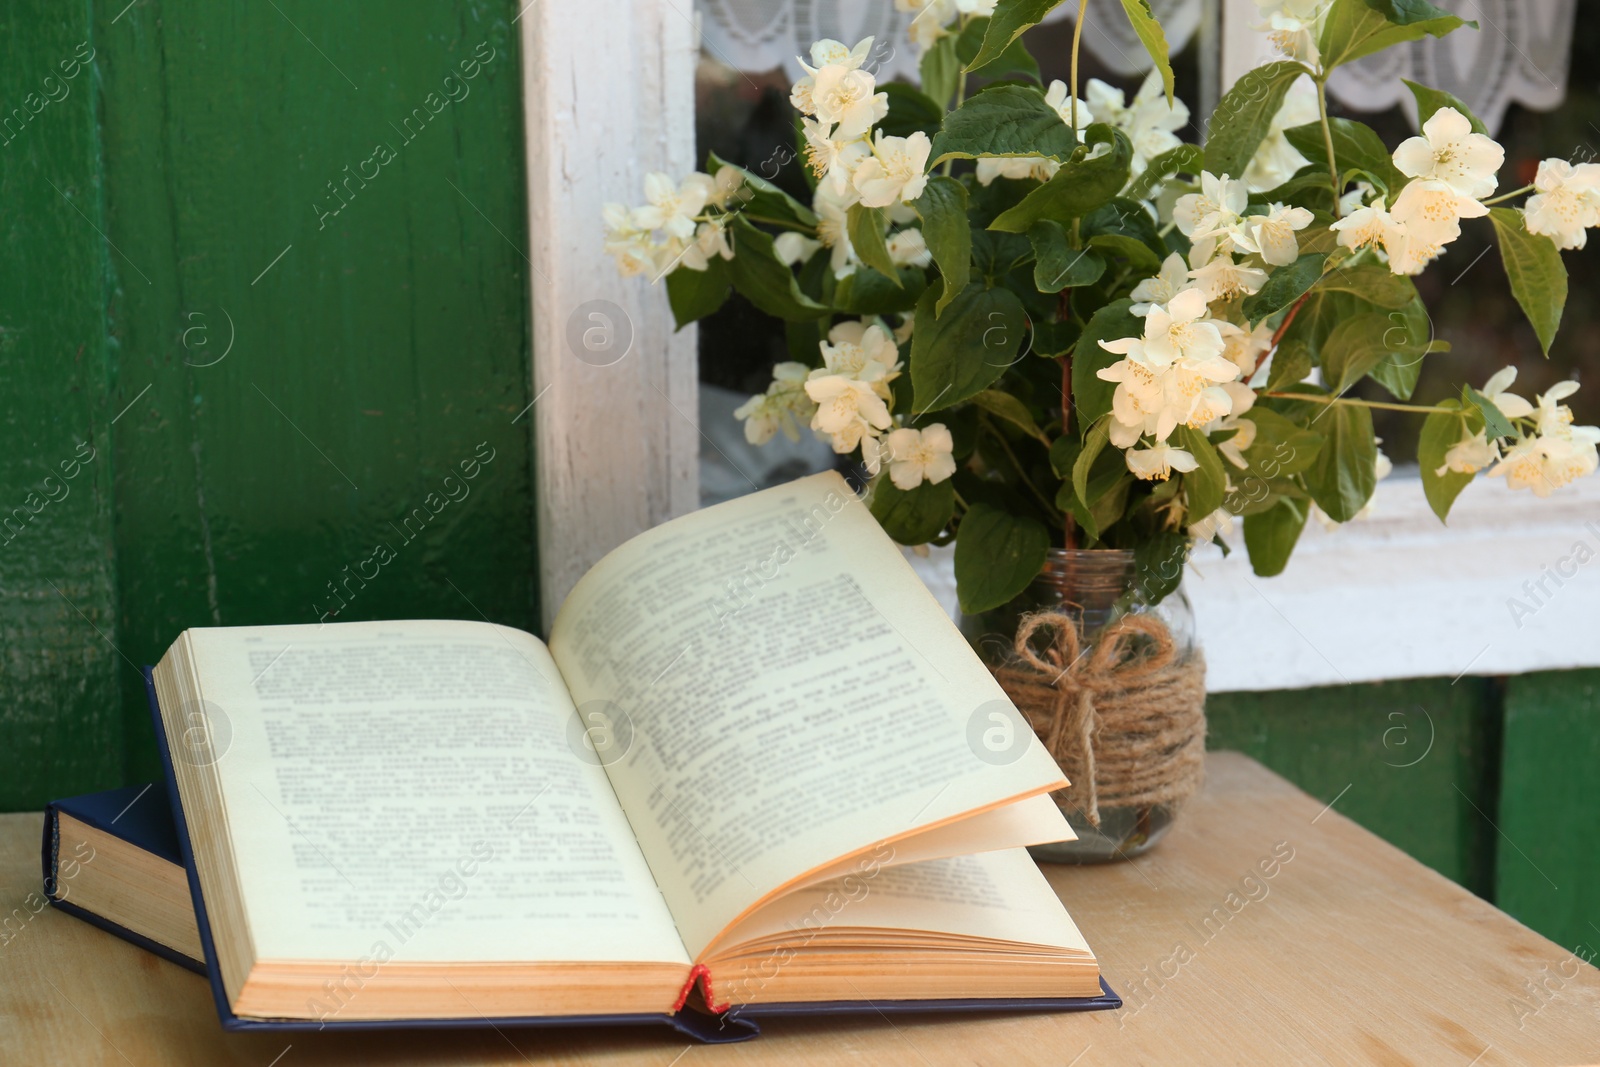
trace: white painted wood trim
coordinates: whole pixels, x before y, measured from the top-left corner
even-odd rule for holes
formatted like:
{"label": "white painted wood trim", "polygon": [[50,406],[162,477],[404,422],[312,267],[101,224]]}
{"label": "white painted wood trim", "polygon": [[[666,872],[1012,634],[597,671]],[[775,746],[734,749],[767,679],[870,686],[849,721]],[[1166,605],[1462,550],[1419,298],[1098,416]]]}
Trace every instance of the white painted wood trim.
{"label": "white painted wood trim", "polygon": [[[643,175],[656,169],[679,177],[695,168],[693,79],[698,45],[689,0],[532,0],[520,17],[525,110],[532,307],[535,468],[542,613],[546,628],[575,581],[607,551],[645,529],[694,508],[697,500],[696,336],[693,327],[675,335],[664,289],[643,279],[622,280],[602,246],[601,206],[607,201],[641,203]],[[632,347],[611,366],[605,353],[580,359],[568,333],[631,328]],[[602,307],[582,309],[593,301],[606,301],[621,313]]]}
{"label": "white painted wood trim", "polygon": [[[1600,642],[1594,632],[1600,610],[1600,476],[1579,481],[1545,500],[1509,490],[1500,481],[1480,478],[1459,499],[1446,528],[1429,511],[1414,471],[1380,483],[1371,515],[1329,532],[1312,520],[1283,575],[1266,580],[1253,575],[1242,545],[1227,559],[1210,546],[1193,556],[1184,587],[1195,611],[1211,691],[1278,690],[1402,678],[1513,675],[1532,671],[1600,666]],[[954,614],[954,581],[946,551],[916,564],[938,596]]]}

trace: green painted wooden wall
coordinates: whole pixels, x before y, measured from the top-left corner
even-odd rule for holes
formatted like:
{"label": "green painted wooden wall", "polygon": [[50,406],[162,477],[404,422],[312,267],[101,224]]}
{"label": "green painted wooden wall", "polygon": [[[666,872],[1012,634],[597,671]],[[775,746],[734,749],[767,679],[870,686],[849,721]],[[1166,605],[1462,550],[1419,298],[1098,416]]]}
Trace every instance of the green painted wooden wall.
{"label": "green painted wooden wall", "polygon": [[0,338],[0,505],[11,522],[0,535],[0,809],[38,808],[46,798],[157,775],[138,665],[154,662],[184,627],[398,617],[486,618],[531,629],[538,624],[529,416],[528,290],[520,71],[512,0],[420,5],[115,0],[77,5],[11,0],[0,13]]}

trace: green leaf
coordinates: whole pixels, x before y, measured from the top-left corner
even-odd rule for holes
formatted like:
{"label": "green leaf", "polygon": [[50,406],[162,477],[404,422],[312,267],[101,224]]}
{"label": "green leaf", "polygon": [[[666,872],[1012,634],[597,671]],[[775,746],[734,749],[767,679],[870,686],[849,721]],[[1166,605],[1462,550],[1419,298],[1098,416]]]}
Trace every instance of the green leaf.
{"label": "green leaf", "polygon": [[1161,268],[1163,259],[1139,239],[1122,234],[1097,234],[1088,238],[1087,244],[1091,247],[1125,259],[1137,276],[1155,275]]}
{"label": "green leaf", "polygon": [[1313,370],[1313,361],[1309,350],[1303,341],[1286,339],[1281,341],[1273,357],[1267,385],[1268,391],[1276,391],[1303,381]]}
{"label": "green leaf", "polygon": [[1025,31],[1041,22],[1062,0],[998,0],[992,16],[988,21],[981,48],[964,69],[969,72],[981,69],[1005,54]]}
{"label": "green leaf", "polygon": [[1425,86],[1405,78],[1401,79],[1410,90],[1417,104],[1418,110],[1418,126],[1425,124],[1434,113],[1445,107],[1452,107],[1469,119],[1474,132],[1489,136],[1489,132],[1486,126],[1463,101],[1448,92]]}
{"label": "green leaf", "polygon": [[731,290],[727,262],[720,257],[712,257],[705,271],[693,271],[681,265],[666,277],[666,286],[670,303],[678,330],[719,310]]}
{"label": "green leaf", "polygon": [[892,280],[877,270],[859,266],[856,271],[837,282],[832,302],[839,311],[857,315],[880,315],[905,312],[914,309],[928,285],[924,272],[918,268],[904,267],[897,268],[897,278]]}
{"label": "green leaf", "polygon": [[922,55],[919,65],[920,80],[923,92],[940,107],[941,111],[947,107],[956,91],[961,76],[960,63],[956,56],[956,38],[952,35],[945,35]]}
{"label": "green leaf", "polygon": [[1327,253],[1308,253],[1302,255],[1292,264],[1275,269],[1258,292],[1243,301],[1242,310],[1253,328],[1268,317],[1292,305],[1310,290],[1321,279]]}
{"label": "green leaf", "polygon": [[1562,318],[1568,295],[1568,275],[1559,250],[1551,238],[1528,233],[1521,210],[1499,207],[1489,211],[1499,242],[1503,260],[1513,294],[1534,328],[1544,353],[1548,357]]}
{"label": "green leaf", "polygon": [[1281,61],[1257,67],[1239,79],[1218,105],[1209,123],[1209,137],[1205,150],[1205,170],[1217,176],[1227,175],[1240,179],[1266,136],[1291,86],[1307,69],[1297,62]]}
{"label": "green leaf", "polygon": [[910,361],[915,411],[937,411],[968,400],[994,383],[1015,360],[1027,330],[1025,310],[1015,294],[1004,288],[987,289],[975,282],[958,294],[941,317],[933,313],[938,294],[931,287],[918,304]]}
{"label": "green leaf", "polygon": [[[1363,123],[1343,118],[1331,118],[1329,124],[1333,139],[1335,159],[1343,175],[1358,168],[1382,185],[1389,196],[1396,196],[1409,179],[1394,164],[1390,150],[1375,131]],[[1317,122],[1287,129],[1284,133],[1286,139],[1325,175],[1327,168],[1327,148],[1321,123]]]}
{"label": "green leaf", "polygon": [[1476,410],[1482,421],[1487,435],[1491,440],[1511,436],[1514,432],[1511,424],[1498,407],[1489,398],[1470,386],[1463,386],[1463,403]]}
{"label": "green leaf", "polygon": [[897,269],[888,251],[885,238],[888,222],[884,209],[867,207],[858,203],[849,208],[847,218],[848,237],[860,261],[894,281],[896,285],[900,284]]}
{"label": "green leaf", "polygon": [[1325,442],[1316,460],[1303,476],[1314,500],[1330,518],[1339,523],[1350,521],[1369,501],[1376,485],[1376,445],[1370,409],[1353,405],[1333,405],[1313,423],[1313,428],[1324,434]]}
{"label": "green leaf", "polygon": [[1245,542],[1254,573],[1262,577],[1273,577],[1281,574],[1286,567],[1309,515],[1309,508],[1299,501],[1288,499],[1279,499],[1267,510],[1248,515],[1243,520]]}
{"label": "green leaf", "polygon": [[1037,425],[1027,406],[1019,399],[1008,393],[996,390],[983,390],[972,397],[972,403],[993,415],[1015,426],[1030,436],[1047,445],[1049,441]]}
{"label": "green leaf", "polygon": [[1072,472],[1072,485],[1080,500],[1087,501],[1089,496],[1089,480],[1090,472],[1109,440],[1109,418],[1101,418],[1094,422],[1085,437],[1083,445],[1074,462]]}
{"label": "green leaf", "polygon": [[1017,597],[1040,574],[1047,557],[1050,540],[1045,526],[1036,519],[1018,517],[987,503],[974,503],[962,519],[957,533],[954,561],[958,600],[963,613],[976,614],[999,607]]}
{"label": "green leaf", "polygon": [[1052,220],[1042,220],[1027,231],[1035,256],[1034,284],[1040,293],[1056,293],[1066,288],[1090,285],[1099,280],[1106,270],[1105,260],[1090,248],[1073,248],[1062,225]]}
{"label": "green leaf", "polygon": [[[707,156],[707,172],[714,175],[724,167],[731,167],[743,176],[745,185],[731,199],[730,208],[735,211],[748,210],[765,217],[776,218],[795,223],[807,228],[814,228],[819,220],[812,209],[794,198],[763,176],[743,167],[728,163],[712,152]],[[774,178],[778,172],[775,165],[780,161],[775,155],[771,162]]]}
{"label": "green leaf", "polygon": [[874,128],[892,136],[905,137],[919,131],[931,138],[938,132],[945,115],[945,108],[915,87],[905,83],[896,81],[880,83],[877,88],[888,96],[888,115]]}
{"label": "green leaf", "polygon": [[1327,12],[1319,44],[1322,66],[1327,71],[1398,44],[1419,40],[1426,36],[1441,37],[1463,26],[1477,27],[1477,23],[1464,20],[1420,0],[1334,0]]}
{"label": "green leaf", "polygon": [[1249,473],[1268,480],[1286,478],[1303,472],[1314,463],[1323,443],[1323,437],[1314,430],[1303,428],[1288,418],[1260,404],[1242,417],[1256,425],[1256,436],[1250,447],[1243,451]]}
{"label": "green leaf", "polygon": [[1380,312],[1371,312],[1341,320],[1321,346],[1320,355],[1325,383],[1333,393],[1342,394],[1390,353],[1390,342],[1397,339],[1404,345],[1408,339],[1403,325],[1398,328],[1388,315]]}
{"label": "green leaf", "polygon": [[827,312],[828,308],[806,296],[800,289],[794,274],[776,255],[771,237],[751,224],[743,215],[734,215],[730,228],[738,267],[729,271],[734,288],[748,299],[761,311],[788,321],[797,321],[816,318]]}
{"label": "green leaf", "polygon": [[1222,506],[1227,490],[1227,478],[1221,457],[1204,432],[1180,425],[1174,432],[1173,438],[1178,447],[1194,456],[1198,464],[1196,469],[1182,475],[1188,506],[1188,515],[1191,521],[1196,521],[1213,513]]}
{"label": "green leaf", "polygon": [[[1312,169],[1295,177],[1272,189],[1250,195],[1248,202],[1250,206],[1268,206],[1279,203],[1306,208],[1331,220],[1336,203],[1325,166],[1320,171]],[[1326,249],[1313,247],[1317,242],[1311,235],[1327,231],[1315,224],[1299,234],[1301,251],[1330,250],[1336,246],[1330,241]]]}
{"label": "green leaf", "polygon": [[1052,469],[1056,476],[1070,483],[1075,462],[1082,449],[1082,442],[1075,437],[1068,435],[1056,439],[1050,447],[1049,456]]}
{"label": "green leaf", "polygon": [[[991,223],[990,230],[1025,234],[1033,224],[1043,218],[1059,220],[1083,216],[1109,202],[1127,183],[1132,157],[1132,146],[1125,135],[1107,124],[1096,123],[1086,130],[1085,142],[1050,180],[1032,191],[1017,205],[1004,212]],[[1112,150],[1096,158],[1088,158],[1091,148],[1102,144],[1110,144]]]}
{"label": "green leaf", "polygon": [[1044,156],[1063,161],[1068,160],[1079,145],[1074,131],[1046,101],[1042,92],[1034,86],[1001,84],[986,89],[969,98],[956,110],[945,117],[942,128],[932,143],[929,167],[951,158]]}
{"label": "green leaf", "polygon": [[1085,326],[1074,351],[1072,371],[1073,405],[1083,427],[1089,427],[1110,411],[1116,384],[1098,378],[1096,373],[1123,358],[1102,348],[1098,342],[1143,336],[1145,321],[1131,313],[1132,300],[1124,299],[1106,305],[1094,314]]}
{"label": "green leaf", "polygon": [[949,478],[936,485],[925,480],[915,489],[908,491],[900,490],[887,476],[874,480],[869,510],[892,539],[903,545],[921,545],[933,540],[949,525],[954,512],[954,484]]}
{"label": "green leaf", "polygon": [[1145,170],[1134,181],[1127,191],[1129,197],[1136,200],[1146,200],[1152,196],[1163,181],[1175,174],[1183,173],[1198,178],[1204,167],[1204,150],[1200,145],[1184,144],[1167,151],[1149,161]]}
{"label": "green leaf", "polygon": [[1136,571],[1134,585],[1139,597],[1145,604],[1153,606],[1178,589],[1182,580],[1185,564],[1190,548],[1189,539],[1181,533],[1164,529],[1136,543],[1134,550]]}
{"label": "green leaf", "polygon": [[1035,320],[1033,324],[1033,343],[1030,349],[1034,355],[1046,359],[1053,359],[1066,355],[1077,342],[1082,333],[1082,324],[1074,321],[1060,322],[1039,321]]}
{"label": "green leaf", "polygon": [[[1420,434],[1417,453],[1425,497],[1442,523],[1447,522],[1448,514],[1456,498],[1474,479],[1474,475],[1448,470],[1444,464],[1448,450],[1464,439],[1476,433],[1481,426],[1469,425],[1468,416],[1460,410],[1433,412],[1425,420]],[[1459,410],[1460,404],[1454,401],[1447,401],[1437,406]]]}
{"label": "green leaf", "polygon": [[942,314],[952,299],[966,288],[969,279],[972,254],[972,236],[967,216],[968,194],[961,182],[947,176],[936,176],[929,179],[921,196],[913,205],[921,219],[923,237],[943,279],[943,293],[935,307],[935,316]]}
{"label": "green leaf", "polygon": [[1384,265],[1373,263],[1364,263],[1353,266],[1345,266],[1327,273],[1316,286],[1318,293],[1347,293],[1385,309],[1403,309],[1417,299],[1417,290],[1411,278],[1395,274]]}
{"label": "green leaf", "polygon": [[1424,357],[1429,353],[1448,350],[1448,345],[1434,339],[1432,317],[1419,297],[1414,297],[1405,307],[1388,313],[1391,326],[1384,336],[1385,355],[1367,373],[1400,400],[1409,400],[1420,377]]}
{"label": "green leaf", "polygon": [[[1037,62],[1027,50],[1022,40],[1017,38],[995,58],[984,63],[982,73],[985,79],[998,79],[1018,74],[1037,83],[1041,80]],[[964,65],[971,63],[978,55],[986,39],[990,18],[973,18],[957,38],[956,51],[957,61]]]}
{"label": "green leaf", "polygon": [[1149,0],[1122,0],[1122,5],[1136,34],[1150,56],[1155,67],[1160,73],[1169,105],[1174,100],[1174,78],[1170,61],[1168,44],[1163,29],[1152,12]]}

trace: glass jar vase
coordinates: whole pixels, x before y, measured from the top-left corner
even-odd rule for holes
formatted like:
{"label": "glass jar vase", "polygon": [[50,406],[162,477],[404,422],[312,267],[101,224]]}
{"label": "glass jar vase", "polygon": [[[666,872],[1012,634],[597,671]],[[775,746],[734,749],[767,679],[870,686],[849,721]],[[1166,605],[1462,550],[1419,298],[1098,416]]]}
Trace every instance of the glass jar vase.
{"label": "glass jar vase", "polygon": [[1155,601],[1149,593],[1170,583],[1142,580],[1132,551],[1052,549],[1042,570],[1021,595],[992,611],[962,616],[960,628],[1074,784],[1054,794],[1079,840],[1032,847],[1036,860],[1089,864],[1127,858],[1148,850],[1167,832],[1184,798],[1198,785],[1204,742],[1204,662],[1196,648],[1192,610],[1181,588]]}

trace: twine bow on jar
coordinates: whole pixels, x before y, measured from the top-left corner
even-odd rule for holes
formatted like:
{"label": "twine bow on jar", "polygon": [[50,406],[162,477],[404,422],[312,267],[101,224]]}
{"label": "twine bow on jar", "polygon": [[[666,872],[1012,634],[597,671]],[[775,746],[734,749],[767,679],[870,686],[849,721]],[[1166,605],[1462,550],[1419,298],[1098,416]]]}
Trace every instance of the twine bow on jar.
{"label": "twine bow on jar", "polygon": [[1082,810],[1091,825],[1100,826],[1100,805],[1137,808],[1178,802],[1195,793],[1203,779],[1205,668],[1200,652],[1181,657],[1170,630],[1161,619],[1148,615],[1127,615],[1107,625],[1089,647],[1078,622],[1067,613],[1048,611],[1024,616],[1016,631],[1012,658],[993,673],[1071,781],[1071,786],[1054,794],[1063,811]]}

